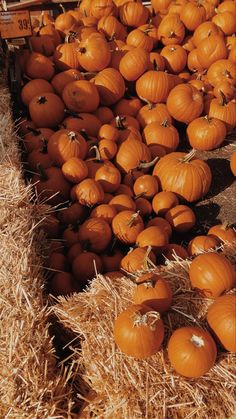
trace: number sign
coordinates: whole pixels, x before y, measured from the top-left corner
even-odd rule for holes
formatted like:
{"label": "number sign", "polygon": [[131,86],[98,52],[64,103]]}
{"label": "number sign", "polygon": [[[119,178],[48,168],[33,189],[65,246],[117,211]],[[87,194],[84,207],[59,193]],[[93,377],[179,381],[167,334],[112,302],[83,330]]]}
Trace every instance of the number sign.
{"label": "number sign", "polygon": [[29,11],[21,10],[22,11],[0,12],[0,38],[5,39],[19,38],[30,36],[32,35],[32,31]]}

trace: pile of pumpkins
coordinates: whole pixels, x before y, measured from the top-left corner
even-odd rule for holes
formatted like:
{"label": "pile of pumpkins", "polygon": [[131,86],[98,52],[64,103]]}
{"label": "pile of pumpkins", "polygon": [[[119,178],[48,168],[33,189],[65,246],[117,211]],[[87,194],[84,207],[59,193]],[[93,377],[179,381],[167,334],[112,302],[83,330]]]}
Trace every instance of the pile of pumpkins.
{"label": "pile of pumpkins", "polygon": [[[151,8],[145,7],[140,0],[82,0],[76,10],[63,11],[54,19],[46,11],[33,26],[33,36],[28,40],[31,48],[22,51],[20,62],[24,82],[22,86],[21,97],[27,116],[21,120],[19,131],[22,138],[26,171],[31,174],[38,200],[52,206],[52,210],[43,223],[43,227],[50,241],[50,252],[45,264],[49,271],[48,290],[55,295],[66,295],[82,289],[98,272],[113,278],[144,271],[175,257],[194,258],[190,266],[190,280],[193,287],[213,298],[219,297],[215,304],[228,304],[235,308],[235,295],[218,297],[235,285],[235,271],[233,265],[217,251],[223,241],[233,242],[236,238],[235,230],[224,224],[212,227],[205,236],[194,237],[189,243],[187,249],[171,240],[172,233],[179,237],[192,229],[196,223],[193,204],[209,192],[213,178],[208,163],[196,157],[196,150],[207,151],[220,147],[226,136],[236,125],[236,39],[235,34],[236,10],[234,0],[201,0],[151,0]],[[141,358],[149,356],[159,348],[165,334],[159,312],[167,310],[171,303],[171,290],[167,284],[168,304],[164,307],[144,305],[138,290],[135,300],[132,317],[137,333],[144,328],[158,337],[153,344],[147,339],[148,350],[144,354],[128,352],[121,342],[129,344],[123,329],[131,320],[117,318],[115,329],[116,342],[126,353]],[[207,337],[204,345],[205,330],[194,334],[193,347],[211,347],[212,355],[209,365],[213,366],[216,354],[212,338]],[[136,286],[150,293],[160,284],[160,277]],[[236,177],[236,150],[230,158],[230,170]],[[174,335],[169,344],[170,359],[176,354]],[[138,343],[129,346],[138,350]],[[222,343],[229,351],[233,347]],[[152,296],[148,300],[159,299]]]}

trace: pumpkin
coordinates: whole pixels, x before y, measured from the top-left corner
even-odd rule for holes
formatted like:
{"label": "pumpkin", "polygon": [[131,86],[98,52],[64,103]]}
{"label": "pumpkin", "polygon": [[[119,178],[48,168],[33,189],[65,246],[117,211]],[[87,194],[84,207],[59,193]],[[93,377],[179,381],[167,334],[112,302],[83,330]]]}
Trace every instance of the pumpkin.
{"label": "pumpkin", "polygon": [[157,180],[154,176],[150,175],[143,175],[136,179],[133,186],[134,192],[136,196],[142,196],[149,199],[153,198],[153,197],[158,191],[158,184]]}
{"label": "pumpkin", "polygon": [[25,72],[28,77],[32,79],[43,79],[48,81],[51,80],[54,75],[55,71],[54,66],[51,60],[43,55],[39,53],[35,52],[32,52],[27,59],[26,63]]}
{"label": "pumpkin", "polygon": [[64,104],[60,98],[56,94],[48,92],[50,93],[43,93],[42,95],[38,95],[34,96],[29,105],[29,110],[30,116],[35,126],[40,128],[42,127],[53,128],[60,124],[64,118]]}
{"label": "pumpkin", "polygon": [[176,261],[176,257],[179,258],[183,259],[187,259],[189,256],[188,252],[186,250],[183,246],[173,243],[170,243],[166,245],[162,252],[162,256],[164,256],[165,260],[174,261]]}
{"label": "pumpkin", "polygon": [[136,97],[131,97],[127,98],[125,97],[123,98],[115,104],[114,109],[114,111],[116,115],[120,115],[124,114],[135,117],[142,106],[142,103],[140,99]]}
{"label": "pumpkin", "polygon": [[146,23],[148,19],[149,15],[149,12],[147,8],[139,2],[136,2],[128,1],[120,7],[119,12],[119,16],[121,21],[123,25],[134,27],[138,27]]}
{"label": "pumpkin", "polygon": [[61,42],[61,38],[60,34],[55,27],[56,26],[52,23],[49,23],[44,26],[40,28],[39,32],[40,36],[50,36],[54,43],[55,49]]}
{"label": "pumpkin", "polygon": [[63,13],[59,14],[55,20],[55,29],[59,32],[62,37],[65,37],[65,32],[69,30],[76,22],[76,20],[72,15],[67,12],[66,13],[64,8],[63,10]]}
{"label": "pumpkin", "polygon": [[32,179],[32,184],[35,184],[36,192],[37,192],[37,196],[40,202],[46,203],[50,205],[57,205],[69,199],[70,193],[70,184],[66,180],[63,175],[60,169],[55,167],[50,167],[46,169],[39,168],[40,170],[40,174],[34,175]]}
{"label": "pumpkin", "polygon": [[167,234],[168,238],[170,238],[172,234],[172,230],[171,226],[168,221],[161,217],[154,217],[149,220],[146,225],[146,228],[153,226],[157,226],[158,227],[165,232],[166,236]]}
{"label": "pumpkin", "polygon": [[180,15],[181,11],[183,5],[187,3],[187,0],[173,0],[169,5],[168,10],[168,14],[176,14]]}
{"label": "pumpkin", "polygon": [[123,257],[123,253],[118,249],[114,249],[112,250],[102,254],[101,257],[102,262],[103,264],[104,272],[118,271],[120,266],[120,263]]}
{"label": "pumpkin", "polygon": [[56,165],[61,166],[68,160],[73,157],[84,159],[87,153],[87,144],[83,137],[78,133],[62,129],[54,133],[50,138],[48,144],[48,151],[49,155],[55,164]]}
{"label": "pumpkin", "polygon": [[193,288],[200,290],[202,294],[210,298],[215,298],[219,296],[224,292],[234,287],[236,283],[236,273],[234,267],[228,259],[224,255],[213,252],[209,252],[196,256],[195,258],[191,263],[189,270],[189,275],[191,284]]}
{"label": "pumpkin", "polygon": [[154,252],[156,254],[161,253],[162,250],[167,243],[168,245],[169,238],[165,230],[158,226],[151,226],[144,229],[144,230],[139,233],[136,239],[136,244],[140,247],[146,247],[150,246]]}
{"label": "pumpkin", "polygon": [[210,228],[207,234],[211,236],[213,236],[219,239],[221,243],[222,242],[234,242],[232,241],[236,240],[236,233],[235,229],[231,227],[225,222],[226,223],[219,224],[214,226]]}
{"label": "pumpkin", "polygon": [[187,59],[187,66],[190,71],[196,73],[196,72],[200,72],[204,71],[204,66],[201,64],[200,63],[198,57],[198,50],[199,49],[195,48],[189,52]]}
{"label": "pumpkin", "polygon": [[66,85],[67,84],[73,81],[79,80],[83,79],[83,75],[77,70],[73,68],[73,69],[66,70],[59,73],[55,75],[51,81],[51,85],[52,85],[57,94],[61,96],[64,88]]}
{"label": "pumpkin", "polygon": [[236,88],[233,84],[226,80],[227,81],[221,81],[216,84],[213,90],[213,92],[215,96],[217,99],[221,99],[223,92],[224,97],[228,103],[231,99],[232,101],[236,95]]}
{"label": "pumpkin", "polygon": [[208,69],[207,73],[207,77],[209,82],[212,86],[216,86],[219,83],[223,83],[221,82],[227,81],[234,85],[236,84],[236,64],[227,59],[222,59],[214,62]]}
{"label": "pumpkin", "polygon": [[236,175],[236,151],[235,151],[231,154],[230,161],[230,167],[231,171],[235,177]]}
{"label": "pumpkin", "polygon": [[135,202],[132,198],[132,196],[125,194],[116,194],[116,196],[115,196],[110,200],[109,205],[114,206],[118,212],[126,210],[129,210],[136,211],[136,206]]}
{"label": "pumpkin", "polygon": [[169,191],[161,191],[154,196],[152,202],[153,211],[158,215],[160,216],[164,216],[168,210],[179,204],[179,201],[177,197],[173,192]]}
{"label": "pumpkin", "polygon": [[153,122],[145,126],[143,133],[143,137],[145,141],[148,146],[157,144],[162,146],[167,153],[174,151],[178,148],[179,142],[179,134],[177,129],[171,124],[169,124],[167,120],[160,122]]}
{"label": "pumpkin", "polygon": [[94,84],[86,80],[80,80],[74,81],[69,83],[64,87],[62,97],[65,104],[68,109],[77,112],[92,112],[96,110],[99,104],[99,96],[97,88]]}
{"label": "pumpkin", "polygon": [[214,23],[221,29],[226,36],[235,33],[235,27],[236,27],[235,23],[236,13],[231,11],[223,11],[225,12],[220,12],[213,16],[212,21]]}
{"label": "pumpkin", "polygon": [[48,153],[47,142],[48,141],[44,141],[42,144],[41,148],[36,149],[32,151],[28,154],[27,161],[29,168],[33,171],[37,171],[38,165],[39,165],[44,169],[51,167],[53,164],[52,160]]}
{"label": "pumpkin", "polygon": [[145,33],[150,37],[152,38],[153,42],[153,48],[157,47],[159,41],[158,34],[158,30],[156,25],[155,22],[152,22],[150,21],[144,25],[142,25],[138,28]]}
{"label": "pumpkin", "polygon": [[94,79],[94,83],[97,88],[99,95],[101,104],[107,106],[113,105],[117,102],[124,96],[125,90],[125,85],[124,80],[120,73],[116,69],[112,68],[106,68],[97,74]]}
{"label": "pumpkin", "polygon": [[185,27],[183,23],[180,19],[179,15],[174,13],[175,14],[169,14],[163,18],[159,26],[158,27],[158,36],[160,41],[163,45],[176,44],[181,44],[185,36]]}
{"label": "pumpkin", "polygon": [[74,244],[68,249],[67,256],[67,258],[70,264],[72,264],[74,260],[77,256],[83,252],[83,250],[81,244],[78,242]]}
{"label": "pumpkin", "polygon": [[148,306],[135,304],[128,307],[125,311],[121,312],[115,321],[114,326],[114,336],[115,342],[121,351],[125,353],[126,355],[131,356],[137,359],[145,359],[155,354],[160,348],[164,338],[164,326],[159,313],[150,309]]}
{"label": "pumpkin", "polygon": [[56,67],[59,71],[62,71],[70,69],[76,69],[79,67],[78,50],[77,43],[75,42],[71,42],[73,43],[66,42],[66,43],[58,45],[53,55],[53,59]]}
{"label": "pumpkin", "polygon": [[[131,125],[127,120],[127,116],[122,117],[118,116],[113,120],[111,121],[111,125],[116,127],[118,129],[119,133],[118,143],[120,144],[126,141],[127,140],[131,141],[135,140],[142,141],[142,137],[139,131],[139,129],[134,126],[134,124]],[[134,120],[137,125],[139,121]]]}
{"label": "pumpkin", "polygon": [[112,224],[112,220],[117,213],[117,211],[114,205],[105,204],[101,204],[97,206],[91,211],[90,217],[95,218],[101,218],[105,220],[108,224]]}
{"label": "pumpkin", "polygon": [[136,205],[136,211],[138,211],[142,218],[146,218],[150,216],[152,212],[152,206],[150,202],[145,198],[141,197],[137,197],[139,198],[135,199]]}
{"label": "pumpkin", "polygon": [[112,236],[112,232],[110,227],[108,223],[104,219],[100,218],[89,218],[80,226],[78,235],[79,241],[82,245],[86,245],[89,250],[98,254],[103,252],[108,246],[111,240]]}
{"label": "pumpkin", "polygon": [[[143,174],[144,173],[140,170],[131,170],[131,171],[123,176],[123,183],[133,189],[134,184],[136,179],[142,176]],[[132,192],[132,196],[134,195]]]}
{"label": "pumpkin", "polygon": [[62,172],[66,179],[71,182],[76,184],[80,182],[85,179],[88,175],[88,169],[86,163],[80,158],[76,157],[72,157],[68,159],[67,159],[65,163],[62,166]]}
{"label": "pumpkin", "polygon": [[98,139],[100,140],[105,139],[107,140],[116,142],[118,140],[119,136],[119,132],[117,128],[112,126],[109,124],[103,124],[99,130],[98,135]]}
{"label": "pumpkin", "polygon": [[104,139],[104,140],[99,141],[98,145],[98,149],[100,154],[101,159],[106,160],[111,160],[115,157],[118,148],[116,143],[113,141],[108,140]]}
{"label": "pumpkin", "polygon": [[135,244],[138,235],[144,228],[144,224],[141,216],[133,211],[128,210],[124,210],[119,212],[112,220],[112,229],[115,236],[123,243],[130,245]]}
{"label": "pumpkin", "polygon": [[91,207],[96,204],[98,204],[102,202],[104,198],[104,192],[102,187],[98,182],[93,179],[87,178],[80,182],[75,188],[75,195],[80,204],[90,207]]}
{"label": "pumpkin", "polygon": [[95,277],[97,273],[102,273],[103,271],[103,267],[101,259],[96,253],[90,252],[84,252],[80,254],[73,260],[72,266],[72,270],[75,280],[82,286],[87,284],[87,282]]}
{"label": "pumpkin", "polygon": [[112,0],[92,0],[91,2],[90,11],[91,15],[97,18],[98,19],[102,18],[104,16],[116,15],[117,11],[117,10],[116,6]]}
{"label": "pumpkin", "polygon": [[148,34],[148,30],[144,29],[143,31],[139,26],[139,28],[132,30],[128,35],[126,40],[126,44],[129,46],[136,48],[142,48],[146,51],[149,52],[153,49],[154,41]]}
{"label": "pumpkin", "polygon": [[209,251],[213,251],[214,250],[218,247],[220,243],[218,239],[212,235],[206,235],[208,236],[201,235],[203,236],[196,236],[189,242],[188,247],[188,252],[190,256],[198,255],[199,254]]}
{"label": "pumpkin", "polygon": [[172,87],[172,83],[170,77],[166,72],[160,71],[151,70],[144,73],[136,82],[136,90],[138,97],[142,100],[152,103],[165,103],[170,92]]}
{"label": "pumpkin", "polygon": [[231,294],[229,295],[224,295],[217,298],[209,308],[207,314],[207,321],[211,329],[214,333],[221,345],[227,350],[232,352],[236,352],[236,341],[235,337],[236,323],[236,318],[235,314],[236,310],[236,294]]}
{"label": "pumpkin", "polygon": [[45,266],[48,270],[50,274],[58,272],[63,272],[67,271],[68,267],[67,265],[67,261],[66,257],[62,253],[55,251],[51,253],[48,258],[45,262]]}
{"label": "pumpkin", "polygon": [[202,376],[208,372],[214,365],[217,354],[216,344],[210,334],[204,330],[197,327],[187,326],[189,327],[182,327],[174,331],[171,336],[167,346],[169,360],[173,369],[179,374],[185,377],[192,378],[197,378]]}
{"label": "pumpkin", "polygon": [[85,112],[86,113],[82,112],[77,115],[77,117],[71,117],[69,116],[68,118],[64,119],[62,126],[66,129],[70,131],[75,131],[79,133],[83,136],[87,135],[88,137],[93,136],[91,137],[96,137],[101,126],[101,122],[99,120],[95,115]]}
{"label": "pumpkin", "polygon": [[189,31],[193,31],[198,28],[198,26],[206,20],[206,11],[202,4],[196,1],[192,1],[194,2],[188,2],[181,8],[180,17],[181,20]]}
{"label": "pumpkin", "polygon": [[133,296],[133,300],[135,304],[142,304],[146,305],[150,307],[154,310],[162,313],[166,311],[170,308],[172,301],[172,291],[170,286],[168,282],[163,278],[161,276],[154,273],[146,273],[134,279],[137,284],[137,286],[134,291]]}
{"label": "pumpkin", "polygon": [[77,223],[74,225],[69,225],[64,231],[63,235],[63,239],[64,245],[68,248],[79,242],[79,227]]}
{"label": "pumpkin", "polygon": [[102,106],[100,106],[95,110],[94,115],[98,118],[101,123],[102,124],[106,124],[110,122],[114,117],[113,111],[108,107]]}
{"label": "pumpkin", "polygon": [[187,128],[187,134],[188,140],[192,148],[198,150],[202,150],[207,151],[212,150],[219,147],[223,142],[226,136],[226,129],[225,124],[221,121],[215,118],[211,118],[207,116],[197,118],[190,122]]}
{"label": "pumpkin", "polygon": [[87,209],[78,202],[74,202],[62,208],[61,207],[59,212],[58,210],[58,218],[62,223],[67,224],[72,224],[72,225],[80,223],[86,218],[87,214]]}
{"label": "pumpkin", "polygon": [[193,153],[191,152],[187,154],[182,152],[174,152],[160,158],[160,159],[156,164],[153,171],[153,175],[157,177],[160,183],[161,189],[164,191],[170,191],[175,193],[180,198],[189,202],[193,202],[198,200],[208,193],[211,183],[212,177],[210,168],[207,163],[200,159],[195,158]]}
{"label": "pumpkin", "polygon": [[165,69],[165,58],[160,55],[157,51],[151,51],[149,54],[149,70],[164,71]]}
{"label": "pumpkin", "polygon": [[133,197],[133,192],[131,187],[123,183],[121,183],[116,191],[116,194],[121,195],[119,194],[123,194],[127,195],[131,197]]}
{"label": "pumpkin", "polygon": [[168,124],[172,124],[172,118],[170,114],[167,109],[167,105],[160,103],[158,104],[151,104],[145,105],[138,111],[137,118],[142,128],[145,128],[145,126],[152,123],[153,122],[157,122],[161,123],[166,120]]}
{"label": "pumpkin", "polygon": [[87,71],[92,72],[96,71],[100,71],[108,67],[111,60],[111,54],[108,42],[101,36],[96,34],[91,34],[88,38],[80,42],[79,46],[78,51],[79,64]]}
{"label": "pumpkin", "polygon": [[173,44],[169,44],[162,49],[160,54],[165,60],[165,66],[168,71],[172,73],[179,73],[184,70],[185,67],[187,62],[187,53],[185,49],[182,46]]}
{"label": "pumpkin", "polygon": [[138,79],[148,68],[149,62],[149,55],[147,51],[141,47],[138,47],[138,48],[131,49],[133,50],[127,52],[121,60],[119,66],[119,70],[124,79],[130,81],[134,81]]}
{"label": "pumpkin", "polygon": [[131,273],[135,273],[139,271],[146,271],[150,269],[151,268],[155,267],[156,263],[156,257],[154,253],[152,252],[150,248],[147,248],[149,249],[138,247],[140,248],[135,248],[130,250],[122,259],[120,263],[120,269],[126,272]]}
{"label": "pumpkin", "polygon": [[104,15],[99,19],[97,26],[98,31],[105,35],[108,40],[115,38],[116,40],[120,40],[125,41],[127,34],[125,29],[123,25],[119,22],[117,18],[111,15],[108,16]]}
{"label": "pumpkin", "polygon": [[156,14],[159,12],[163,12],[167,10],[169,7],[171,3],[171,0],[151,0],[151,4],[152,8]]}
{"label": "pumpkin", "polygon": [[192,229],[196,222],[196,217],[192,209],[189,207],[185,205],[177,205],[166,212],[165,217],[165,218],[170,224],[174,230],[178,233],[184,233]]}
{"label": "pumpkin", "polygon": [[201,115],[203,108],[203,100],[202,95],[195,87],[190,84],[179,84],[172,89],[168,96],[167,101],[167,108],[171,116],[178,121],[188,124],[193,120]]}
{"label": "pumpkin", "polygon": [[99,182],[102,187],[105,193],[106,192],[111,193],[115,192],[118,188],[121,182],[121,175],[119,171],[111,162],[107,161],[105,161],[103,165],[97,170],[95,176],[95,180]]}
{"label": "pumpkin", "polygon": [[50,92],[53,93],[54,91],[53,86],[47,81],[43,79],[33,79],[24,85],[21,91],[21,99],[23,103],[25,106],[29,106],[30,101],[32,100],[34,96],[39,95],[46,92]]}
{"label": "pumpkin", "polygon": [[37,52],[47,57],[50,57],[53,53],[55,49],[55,45],[53,40],[51,36],[49,35],[41,35],[41,37],[38,31],[37,34],[35,36],[31,36],[29,39],[29,42],[33,51],[36,52]]}
{"label": "pumpkin", "polygon": [[208,37],[203,39],[199,44],[197,48],[197,57],[199,62],[203,67],[203,68],[207,69],[209,68],[211,64],[218,60],[227,58],[228,53],[226,45],[224,39],[221,35],[214,34],[210,34]]}
{"label": "pumpkin", "polygon": [[123,142],[120,146],[116,155],[116,164],[119,169],[124,173],[128,173],[130,171],[134,169],[141,169],[149,166],[146,164],[151,162],[151,154],[147,146],[143,143],[134,139],[128,139]]}
{"label": "pumpkin", "polygon": [[37,149],[41,149],[45,142],[47,142],[54,132],[54,131],[48,128],[35,129],[35,128],[28,127],[28,133],[24,136],[23,141],[24,147],[27,153],[29,153]]}
{"label": "pumpkin", "polygon": [[225,0],[225,1],[218,5],[217,10],[217,11],[221,12],[230,11],[234,13],[236,12],[235,2],[231,0]]}
{"label": "pumpkin", "polygon": [[200,43],[200,42],[206,38],[211,35],[223,35],[222,32],[216,24],[211,21],[206,21],[202,23],[195,29],[195,30],[193,34],[193,42],[196,48]]}
{"label": "pumpkin", "polygon": [[221,99],[212,99],[209,105],[209,117],[213,117],[219,119],[225,123],[228,132],[232,131],[235,128],[236,124],[236,103],[232,101],[228,102],[227,101],[222,92],[221,93]]}

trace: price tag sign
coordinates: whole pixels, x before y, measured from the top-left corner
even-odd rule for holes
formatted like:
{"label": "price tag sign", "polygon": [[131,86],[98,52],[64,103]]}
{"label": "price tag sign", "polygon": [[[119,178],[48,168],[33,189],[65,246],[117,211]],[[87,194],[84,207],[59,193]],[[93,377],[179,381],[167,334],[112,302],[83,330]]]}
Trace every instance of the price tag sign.
{"label": "price tag sign", "polygon": [[0,37],[3,39],[7,39],[27,37],[32,35],[32,31],[30,19],[30,15],[28,10],[21,10],[19,11],[0,12]]}

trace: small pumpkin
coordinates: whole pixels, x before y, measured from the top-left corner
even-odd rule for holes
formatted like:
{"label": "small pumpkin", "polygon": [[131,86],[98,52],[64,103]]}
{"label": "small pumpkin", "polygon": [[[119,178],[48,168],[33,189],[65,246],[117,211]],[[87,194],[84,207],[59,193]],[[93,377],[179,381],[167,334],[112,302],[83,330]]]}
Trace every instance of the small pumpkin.
{"label": "small pumpkin", "polygon": [[209,308],[207,314],[207,321],[212,330],[219,341],[223,347],[227,350],[232,352],[236,352],[236,341],[235,337],[236,323],[236,318],[235,314],[236,310],[236,294],[230,294],[218,297]]}
{"label": "small pumpkin", "polygon": [[111,205],[115,207],[117,211],[118,212],[126,210],[129,210],[136,211],[136,206],[135,202],[132,197],[132,195],[125,194],[121,193],[123,194],[117,194],[110,200],[109,205]]}
{"label": "small pumpkin", "polygon": [[114,338],[116,343],[120,350],[126,354],[126,355],[134,357],[138,359],[145,359],[155,354],[160,348],[164,338],[164,326],[159,313],[152,310],[147,306],[143,305],[130,305],[125,311],[121,312],[115,321],[114,326]]}
{"label": "small pumpkin", "polygon": [[86,80],[79,80],[68,83],[64,88],[62,95],[63,100],[67,108],[72,111],[77,112],[92,112],[96,110],[99,104],[99,96],[97,88],[94,84]]}
{"label": "small pumpkin", "polygon": [[196,222],[196,217],[192,209],[186,205],[176,205],[176,206],[167,211],[165,215],[165,219],[167,220],[175,231],[179,233],[184,233],[192,229]]}
{"label": "small pumpkin", "polygon": [[111,162],[107,161],[105,161],[103,165],[97,170],[95,176],[95,180],[99,182],[101,185],[105,193],[106,192],[111,193],[115,192],[118,188],[121,182],[121,175],[119,171]]}
{"label": "small pumpkin", "polygon": [[170,261],[174,260],[174,261],[176,260],[176,256],[179,258],[183,259],[187,259],[189,256],[188,252],[187,251],[183,246],[173,243],[170,243],[166,245],[162,252],[162,256],[164,256],[164,258]]}
{"label": "small pumpkin", "polygon": [[88,169],[86,164],[81,158],[75,157],[70,157],[62,166],[62,172],[66,179],[71,182],[76,184],[80,182],[85,179],[88,175]]}
{"label": "small pumpkin", "polygon": [[81,223],[86,218],[87,214],[87,209],[78,202],[74,202],[60,209],[57,216],[60,221],[65,224],[69,224],[73,225]]}
{"label": "small pumpkin", "polygon": [[80,42],[78,50],[78,54],[79,64],[87,71],[92,72],[96,71],[100,71],[104,69],[109,66],[111,59],[111,54],[108,42],[101,36],[96,34],[91,34],[88,38]]}
{"label": "small pumpkin", "polygon": [[146,273],[134,279],[137,284],[137,286],[134,291],[133,296],[133,300],[135,304],[143,304],[148,306],[160,313],[167,311],[170,307],[172,302],[172,291],[170,286],[168,282],[163,278],[161,276],[154,273]]}
{"label": "small pumpkin", "polygon": [[28,77],[32,79],[43,79],[48,81],[51,80],[55,73],[54,65],[50,59],[41,54],[33,51],[27,59],[26,63],[25,72]]}
{"label": "small pumpkin", "polygon": [[177,74],[184,70],[185,67],[187,62],[187,53],[185,49],[181,46],[179,45],[172,44],[165,46],[160,53],[163,58],[164,56],[165,62],[165,66],[168,71],[172,73],[176,73]]}
{"label": "small pumpkin", "polygon": [[102,202],[104,198],[104,192],[102,187],[98,182],[93,179],[87,178],[82,181],[77,185],[75,187],[75,195],[79,203],[86,206],[90,207],[96,204],[102,203]]}
{"label": "small pumpkin", "polygon": [[153,211],[158,215],[160,216],[164,216],[168,210],[179,204],[179,201],[177,196],[173,192],[169,191],[161,191],[154,196],[152,202]]}
{"label": "small pumpkin", "polygon": [[48,92],[50,93],[43,93],[42,95],[38,95],[34,96],[29,105],[29,110],[30,116],[35,126],[40,128],[42,127],[53,128],[60,124],[64,118],[64,104],[60,98],[56,94]]}
{"label": "small pumpkin", "polygon": [[191,121],[187,128],[187,134],[188,140],[192,148],[198,150],[202,150],[207,151],[212,150],[219,147],[223,142],[227,134],[225,125],[222,121],[212,117],[206,116],[200,117],[195,119]]}
{"label": "small pumpkin", "polygon": [[45,202],[51,205],[58,205],[58,204],[68,200],[70,195],[70,185],[68,181],[64,177],[60,169],[55,167],[51,167],[44,169],[39,166],[40,174],[34,175],[32,179],[32,184],[34,184],[37,192],[37,196],[40,202]]}
{"label": "small pumpkin", "polygon": [[167,108],[172,117],[181,122],[188,124],[193,120],[201,115],[203,108],[203,98],[201,93],[191,84],[187,83],[188,84],[180,84],[174,87],[169,94],[167,100]]}
{"label": "small pumpkin", "polygon": [[181,8],[180,17],[181,20],[189,31],[193,31],[198,28],[198,26],[206,20],[206,11],[202,4],[196,1],[192,1],[194,2],[188,2]]}
{"label": "small pumpkin", "polygon": [[75,132],[62,129],[54,133],[50,138],[48,144],[48,151],[49,155],[53,161],[56,165],[61,166],[67,161],[73,157],[79,158],[83,160],[86,156],[87,152],[87,144],[84,138],[80,134]]}
{"label": "small pumpkin", "polygon": [[189,270],[189,275],[192,287],[196,288],[196,289],[201,291],[204,295],[210,298],[215,298],[219,296],[224,292],[234,287],[236,282],[236,273],[233,265],[226,257],[221,254],[213,252],[209,252],[196,256],[195,258],[191,263]]}
{"label": "small pumpkin", "polygon": [[163,45],[176,44],[181,44],[185,36],[185,27],[183,23],[180,19],[179,15],[174,13],[175,14],[169,14],[163,18],[159,26],[158,27],[158,36],[160,41]]}
{"label": "small pumpkin", "polygon": [[80,243],[85,245],[91,251],[99,254],[105,251],[111,241],[112,236],[112,232],[110,227],[108,223],[104,219],[100,218],[92,218],[87,219],[79,228],[78,237]]}
{"label": "small pumpkin", "polygon": [[141,169],[147,167],[151,160],[151,155],[150,151],[147,146],[143,143],[134,139],[126,139],[120,146],[116,155],[116,166],[120,169],[122,173],[127,173],[134,169]]}
{"label": "small pumpkin", "polygon": [[188,247],[188,252],[190,256],[192,256],[200,254],[208,251],[212,251],[216,249],[219,246],[220,242],[217,238],[212,235],[206,235],[208,236],[201,235],[203,236],[196,236],[189,242]]}
{"label": "small pumpkin", "polygon": [[148,199],[151,199],[158,191],[158,184],[157,180],[154,176],[150,175],[144,175],[137,178],[134,183],[133,189],[136,196],[140,195]]}
{"label": "small pumpkin", "polygon": [[149,62],[149,56],[147,51],[141,47],[138,47],[138,48],[131,49],[133,50],[127,52],[121,60],[119,66],[119,70],[125,80],[130,81],[134,81],[138,79],[148,68]]}
{"label": "small pumpkin", "polygon": [[170,238],[172,234],[172,230],[171,226],[167,220],[161,217],[154,217],[149,220],[146,225],[146,228],[153,226],[159,227],[159,228],[165,232],[169,239],[171,239]]}
{"label": "small pumpkin", "polygon": [[155,254],[151,251],[151,247],[150,249],[138,247],[138,248],[131,249],[122,259],[120,263],[120,269],[126,272],[131,273],[136,273],[139,271],[146,271],[152,268],[156,265],[156,258]]}
{"label": "small pumpkin", "polygon": [[50,92],[53,93],[54,91],[53,87],[47,80],[41,79],[33,79],[24,85],[21,91],[21,99],[23,103],[25,106],[29,106],[30,101],[32,100],[34,96],[39,95],[46,92]]}
{"label": "small pumpkin", "polygon": [[105,204],[101,204],[97,206],[91,211],[90,217],[95,218],[100,218],[104,219],[107,223],[111,225],[112,221],[114,217],[117,213],[117,211],[114,205]]}
{"label": "small pumpkin", "polygon": [[147,145],[149,146],[157,144],[162,146],[167,153],[173,152],[178,148],[179,142],[179,134],[177,129],[171,124],[170,125],[166,119],[161,122],[153,122],[147,125],[146,126],[143,131],[143,137]]}
{"label": "small pumpkin", "polygon": [[150,216],[152,212],[152,206],[150,202],[145,198],[141,197],[137,197],[136,202],[136,210],[139,211],[140,214],[143,219],[144,219]]}
{"label": "small pumpkin", "polygon": [[222,242],[224,243],[227,242],[232,242],[236,240],[236,233],[235,229],[229,226],[227,222],[213,226],[209,229],[207,234],[211,236],[213,236],[219,239],[221,243]]}
{"label": "small pumpkin", "polygon": [[138,27],[146,23],[148,19],[149,15],[149,11],[148,10],[142,3],[138,2],[136,2],[128,1],[120,7],[119,12],[119,16],[121,21],[123,25],[134,27]]}
{"label": "small pumpkin", "polygon": [[114,234],[121,242],[126,244],[131,245],[135,243],[138,235],[144,228],[144,224],[142,219],[139,214],[129,210],[120,211],[112,220],[112,229]]}
{"label": "small pumpkin", "polygon": [[125,83],[123,78],[119,71],[114,68],[108,67],[101,71],[96,75],[94,79],[94,83],[97,88],[99,95],[101,104],[106,106],[110,106],[114,104],[120,100],[124,96],[125,90]]}
{"label": "small pumpkin", "polygon": [[34,150],[39,149],[44,145],[45,141],[47,142],[54,132],[54,131],[48,128],[44,128],[38,129],[30,127],[28,127],[28,133],[26,133],[23,139],[24,148],[28,154]]}
{"label": "small pumpkin", "polygon": [[174,331],[169,340],[167,348],[168,352],[168,357],[172,367],[179,374],[185,377],[192,378],[197,378],[202,376],[208,372],[214,365],[217,354],[216,344],[210,334],[204,330],[197,327],[188,326],[180,328]]}
{"label": "small pumpkin", "polygon": [[156,254],[161,253],[161,252],[167,243],[168,245],[169,238],[165,230],[158,226],[151,226],[142,230],[138,235],[136,239],[136,244],[140,247],[146,247],[150,246],[154,252]]}
{"label": "small pumpkin", "polygon": [[103,267],[101,259],[96,253],[90,252],[84,252],[80,254],[73,260],[72,266],[72,270],[75,280],[82,286],[86,285],[89,280],[93,279],[96,275],[98,273],[102,273],[103,271]]}

